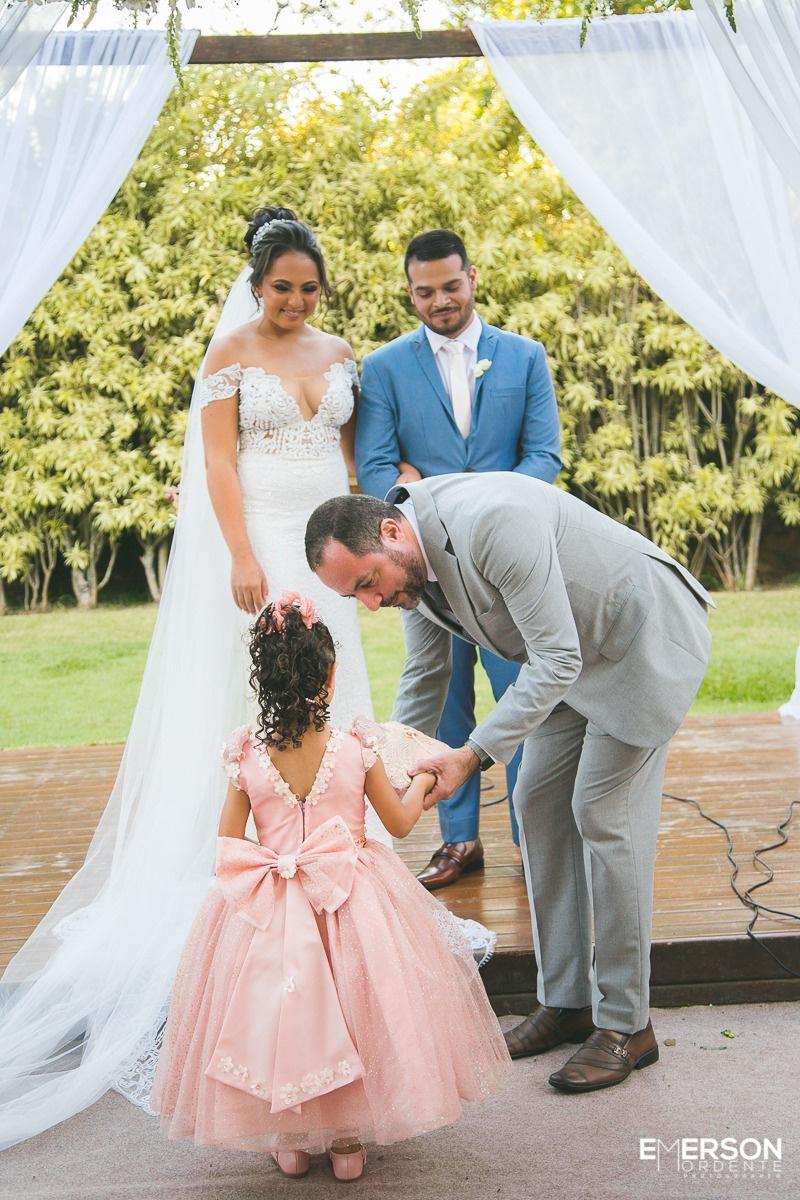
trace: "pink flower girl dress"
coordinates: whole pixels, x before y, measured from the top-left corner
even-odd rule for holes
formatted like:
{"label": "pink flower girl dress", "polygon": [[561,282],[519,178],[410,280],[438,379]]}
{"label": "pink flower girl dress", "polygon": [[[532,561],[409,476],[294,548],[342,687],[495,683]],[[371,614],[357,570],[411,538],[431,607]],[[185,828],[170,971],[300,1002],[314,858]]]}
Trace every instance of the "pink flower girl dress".
{"label": "pink flower girl dress", "polygon": [[464,1101],[476,1101],[498,1089],[511,1065],[468,943],[447,910],[424,889],[392,850],[365,837],[365,774],[376,760],[381,728],[361,720],[349,731],[333,728],[311,791],[300,801],[246,726],[232,735],[222,753],[229,776],[249,797],[259,841],[219,837],[216,883],[195,921],[179,968],[151,1102],[169,1138],[191,1137],[199,1144],[274,1152],[291,1149],[321,1154],[340,1138],[385,1144],[451,1124],[462,1115]]}

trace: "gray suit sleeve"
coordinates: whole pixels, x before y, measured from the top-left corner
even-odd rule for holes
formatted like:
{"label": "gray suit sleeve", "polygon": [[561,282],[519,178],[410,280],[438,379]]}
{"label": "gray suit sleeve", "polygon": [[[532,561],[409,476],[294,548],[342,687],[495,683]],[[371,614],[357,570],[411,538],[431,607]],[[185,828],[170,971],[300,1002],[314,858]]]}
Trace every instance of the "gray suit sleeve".
{"label": "gray suit sleeve", "polygon": [[418,609],[402,613],[406,648],[406,660],[399,684],[391,719],[418,729],[430,736],[435,736],[443,710],[450,678],[452,657],[450,633],[426,617]]}
{"label": "gray suit sleeve", "polygon": [[493,759],[508,763],[521,742],[539,726],[566,695],[583,667],[578,636],[551,529],[538,526],[530,509],[515,512],[506,505],[477,519],[471,532],[470,552],[477,571],[497,590],[525,644],[527,655],[516,682],[508,688],[488,717],[479,724],[471,736]]}

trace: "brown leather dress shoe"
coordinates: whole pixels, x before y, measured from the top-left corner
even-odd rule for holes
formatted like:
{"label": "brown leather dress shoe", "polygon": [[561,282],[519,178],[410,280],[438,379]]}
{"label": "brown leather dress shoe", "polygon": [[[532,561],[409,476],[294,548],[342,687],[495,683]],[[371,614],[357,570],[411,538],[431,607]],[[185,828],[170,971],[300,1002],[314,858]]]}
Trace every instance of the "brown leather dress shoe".
{"label": "brown leather dress shoe", "polygon": [[416,878],[429,890],[435,890],[452,884],[464,873],[484,867],[484,852],[480,839],[477,839],[472,849],[467,850],[467,843],[444,843],[433,855],[428,865]]}
{"label": "brown leather dress shoe", "polygon": [[594,1028],[591,1007],[576,1009],[548,1007],[543,1005],[537,1005],[536,1009],[521,1023],[503,1034],[511,1058],[518,1058],[541,1054],[565,1042],[582,1043]]}
{"label": "brown leather dress shoe", "polygon": [[650,1021],[643,1030],[632,1034],[598,1028],[560,1070],[549,1076],[549,1083],[558,1090],[569,1092],[585,1092],[613,1086],[624,1081],[633,1071],[654,1064],[659,1058],[658,1044]]}

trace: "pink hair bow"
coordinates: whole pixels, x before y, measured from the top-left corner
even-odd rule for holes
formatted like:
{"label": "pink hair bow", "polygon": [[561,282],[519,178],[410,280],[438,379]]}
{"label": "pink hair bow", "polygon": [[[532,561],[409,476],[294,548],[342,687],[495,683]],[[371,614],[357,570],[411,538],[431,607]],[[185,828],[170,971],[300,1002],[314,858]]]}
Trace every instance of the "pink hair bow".
{"label": "pink hair bow", "polygon": [[278,631],[283,630],[285,614],[293,607],[297,609],[307,629],[311,629],[317,618],[313,602],[308,597],[304,597],[300,593],[287,591],[273,604],[273,627]]}

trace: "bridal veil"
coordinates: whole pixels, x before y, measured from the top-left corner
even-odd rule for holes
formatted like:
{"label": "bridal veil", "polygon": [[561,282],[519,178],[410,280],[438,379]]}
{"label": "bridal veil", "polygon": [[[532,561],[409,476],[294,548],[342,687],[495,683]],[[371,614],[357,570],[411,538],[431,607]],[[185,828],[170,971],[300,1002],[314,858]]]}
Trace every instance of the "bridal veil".
{"label": "bridal veil", "polygon": [[[185,444],[178,516],[165,585],[133,720],[114,787],[82,866],[3,974],[0,1004],[0,1147],[28,1138],[86,1108],[112,1086],[145,1106],[170,990],[184,938],[211,881],[218,818],[227,785],[218,754],[224,737],[246,717],[246,654],[243,635],[248,620],[233,604],[229,584],[229,555],[213,513],[206,485],[197,387],[195,383]],[[255,317],[248,267],[237,277],[214,334],[215,338]]]}

